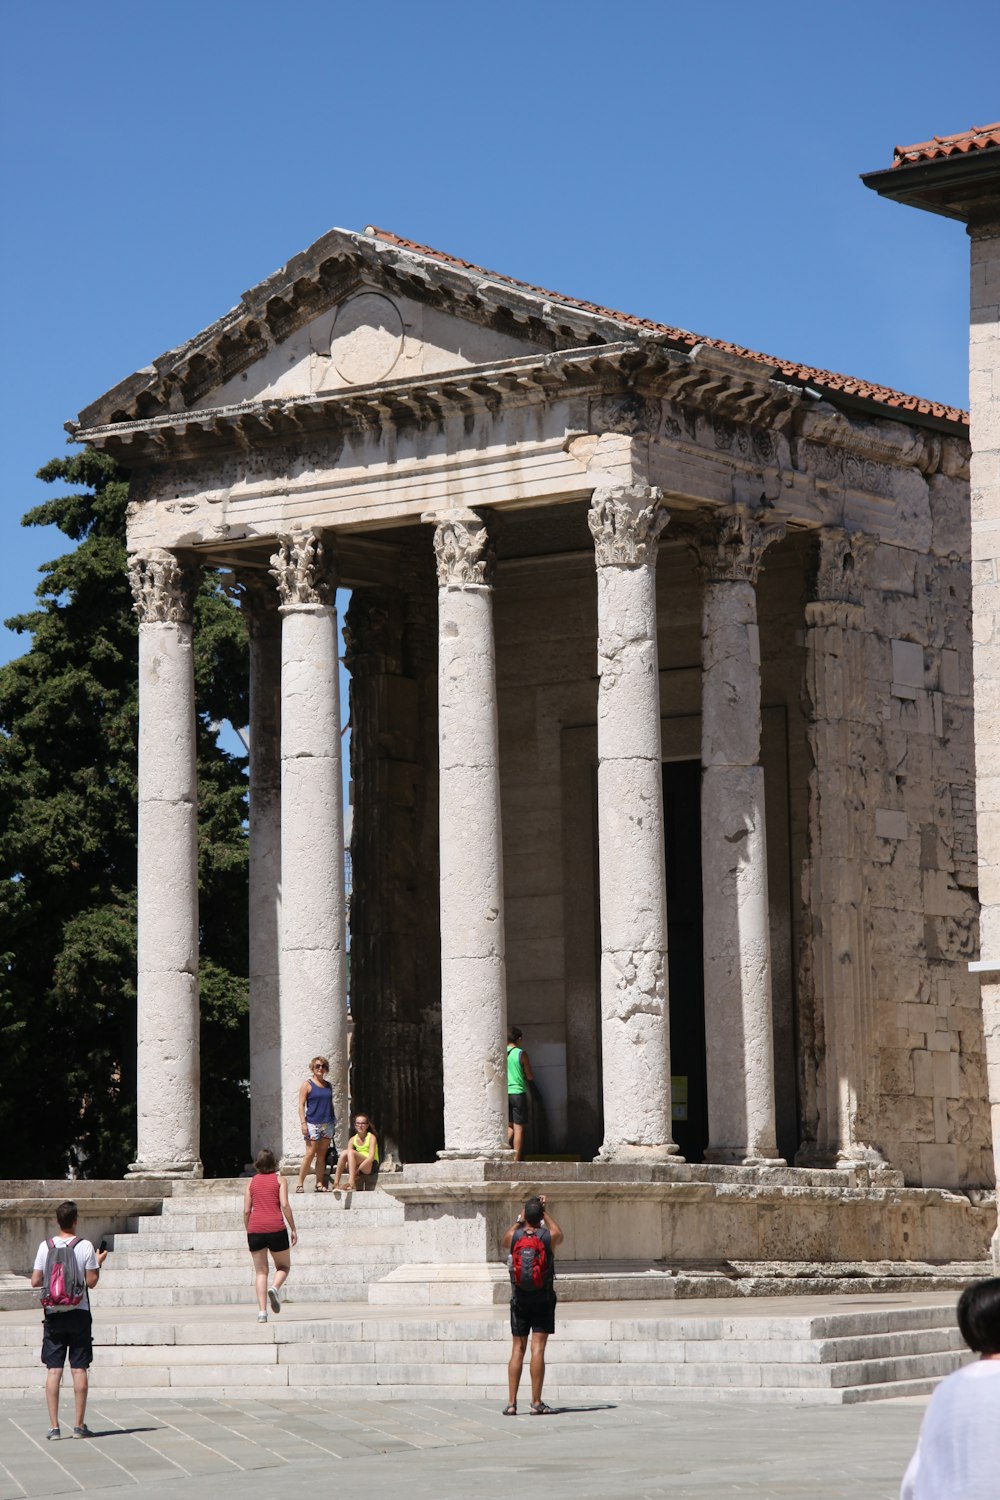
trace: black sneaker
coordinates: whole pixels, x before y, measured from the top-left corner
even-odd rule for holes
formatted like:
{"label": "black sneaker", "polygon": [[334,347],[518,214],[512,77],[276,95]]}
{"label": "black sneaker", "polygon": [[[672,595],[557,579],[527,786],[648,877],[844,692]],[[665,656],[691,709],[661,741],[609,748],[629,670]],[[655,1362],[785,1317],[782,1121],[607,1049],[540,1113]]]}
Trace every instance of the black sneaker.
{"label": "black sneaker", "polygon": [[94,1436],[93,1432],[84,1424],[79,1426],[75,1426],[73,1430],[73,1437],[77,1439],[90,1438]]}
{"label": "black sneaker", "polygon": [[46,1435],[46,1440],[59,1440],[61,1437],[60,1427],[56,1426],[49,1429]]}

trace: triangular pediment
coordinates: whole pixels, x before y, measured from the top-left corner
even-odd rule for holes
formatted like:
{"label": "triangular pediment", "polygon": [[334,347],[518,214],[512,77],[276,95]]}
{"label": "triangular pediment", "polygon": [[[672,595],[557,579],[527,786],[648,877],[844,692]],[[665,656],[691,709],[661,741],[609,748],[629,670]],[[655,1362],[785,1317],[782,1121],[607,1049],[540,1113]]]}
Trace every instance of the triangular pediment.
{"label": "triangular pediment", "polygon": [[361,282],[339,302],[263,353],[256,361],[221,384],[210,388],[193,403],[198,410],[244,402],[321,394],[389,381],[425,377],[537,353],[538,341],[500,330],[456,313],[390,290],[379,283]]}
{"label": "triangular pediment", "polygon": [[336,229],[243,296],[239,304],[216,323],[119,384],[82,412],[70,429],[89,429],[173,413],[330,392],[403,379],[428,377],[540,353],[622,339],[622,324],[600,310],[553,299],[550,294],[370,229],[363,234]]}

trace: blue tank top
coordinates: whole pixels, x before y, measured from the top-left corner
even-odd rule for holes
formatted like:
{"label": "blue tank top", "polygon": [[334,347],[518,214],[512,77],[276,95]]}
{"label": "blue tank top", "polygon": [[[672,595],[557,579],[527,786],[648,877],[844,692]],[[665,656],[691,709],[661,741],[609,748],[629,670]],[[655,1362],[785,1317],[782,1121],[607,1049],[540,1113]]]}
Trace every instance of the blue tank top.
{"label": "blue tank top", "polygon": [[310,1080],[310,1088],[305,1101],[305,1115],[307,1124],[320,1125],[330,1124],[333,1119],[332,1092],[332,1083],[317,1086],[314,1080]]}

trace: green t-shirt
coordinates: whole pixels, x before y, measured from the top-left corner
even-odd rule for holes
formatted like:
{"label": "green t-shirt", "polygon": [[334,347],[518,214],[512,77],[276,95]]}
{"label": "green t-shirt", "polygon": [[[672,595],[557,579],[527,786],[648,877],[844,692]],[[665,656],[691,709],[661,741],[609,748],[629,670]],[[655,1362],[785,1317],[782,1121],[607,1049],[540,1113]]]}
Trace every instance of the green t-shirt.
{"label": "green t-shirt", "polygon": [[508,1094],[522,1094],[526,1092],[526,1082],[521,1060],[523,1055],[522,1049],[514,1044],[507,1044],[507,1066]]}

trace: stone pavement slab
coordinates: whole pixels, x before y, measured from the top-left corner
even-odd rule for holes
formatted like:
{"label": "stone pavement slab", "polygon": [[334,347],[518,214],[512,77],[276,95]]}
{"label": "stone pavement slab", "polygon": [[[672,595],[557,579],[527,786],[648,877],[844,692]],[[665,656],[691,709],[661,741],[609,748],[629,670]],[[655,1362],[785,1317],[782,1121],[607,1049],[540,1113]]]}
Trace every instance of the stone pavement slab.
{"label": "stone pavement slab", "polygon": [[357,1400],[348,1387],[324,1401],[157,1400],[93,1399],[87,1413],[94,1440],[47,1443],[44,1400],[0,1400],[0,1500],[79,1495],[91,1500],[124,1500],[133,1492],[158,1500],[280,1500],[316,1486],[336,1494],[368,1500],[505,1500],[513,1488],[532,1487],[552,1500],[711,1500],[742,1496],[757,1500],[897,1500],[901,1475],[913,1448],[925,1403],[912,1400],[883,1401],[874,1406],[821,1408],[711,1403],[566,1404],[550,1418],[504,1418],[497,1405],[462,1399],[454,1402]]}

